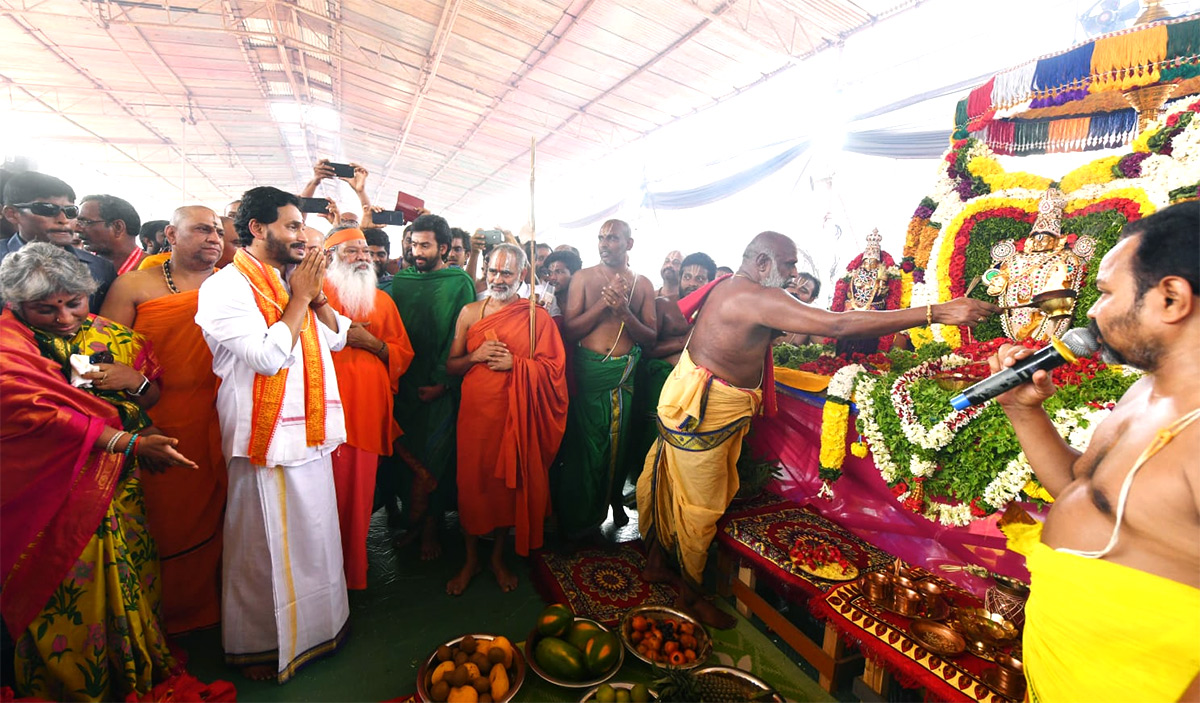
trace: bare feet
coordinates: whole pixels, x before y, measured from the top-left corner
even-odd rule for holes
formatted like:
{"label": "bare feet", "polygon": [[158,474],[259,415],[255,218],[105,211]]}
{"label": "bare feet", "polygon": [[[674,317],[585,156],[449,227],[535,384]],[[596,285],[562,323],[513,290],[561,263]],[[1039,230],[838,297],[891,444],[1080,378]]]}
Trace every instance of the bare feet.
{"label": "bare feet", "polygon": [[461,595],[474,577],[481,572],[482,569],[477,562],[468,560],[458,574],[447,583],[446,590],[447,594],[454,596]]}
{"label": "bare feet", "polygon": [[510,570],[509,570],[502,560],[493,559],[491,563],[491,568],[500,587],[503,593],[514,591],[518,584],[518,577]]}
{"label": "bare feet", "polygon": [[423,522],[421,533],[421,560],[426,561],[434,560],[441,556],[441,547],[436,523],[433,519],[428,519]]}
{"label": "bare feet", "polygon": [[667,583],[678,586],[679,576],[666,565],[666,559],[662,548],[657,541],[651,539],[648,543],[648,552],[646,566],[641,573],[641,578],[648,583]]}
{"label": "bare feet", "polygon": [[688,602],[682,594],[676,601],[674,606],[695,616],[704,624],[717,629],[732,629],[736,624],[736,618],[721,610],[712,602],[698,595]]}
{"label": "bare feet", "polygon": [[260,681],[275,679],[278,675],[277,667],[263,664],[264,665],[253,665],[242,667],[241,672],[243,676],[251,680]]}
{"label": "bare feet", "polygon": [[641,576],[642,580],[648,583],[673,583],[675,579],[674,574],[667,568],[660,566],[656,567],[648,564],[646,568],[641,572]]}

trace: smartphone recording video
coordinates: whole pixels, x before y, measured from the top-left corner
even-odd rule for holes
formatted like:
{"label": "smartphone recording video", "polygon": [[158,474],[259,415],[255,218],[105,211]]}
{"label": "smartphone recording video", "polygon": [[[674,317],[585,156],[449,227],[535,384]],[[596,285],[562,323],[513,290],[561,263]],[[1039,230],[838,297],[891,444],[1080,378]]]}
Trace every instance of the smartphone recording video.
{"label": "smartphone recording video", "polygon": [[324,198],[311,198],[299,197],[301,213],[310,213],[327,214],[329,206],[329,201]]}
{"label": "smartphone recording video", "polygon": [[355,170],[353,166],[349,164],[335,163],[329,163],[328,165],[332,168],[336,177],[341,178],[353,178],[355,174]]}
{"label": "smartphone recording video", "polygon": [[409,221],[405,217],[405,212],[395,211],[382,211],[372,213],[371,218],[373,223],[378,226],[389,225],[395,225],[400,226],[405,224]]}
{"label": "smartphone recording video", "polygon": [[497,229],[492,230],[487,230],[483,232],[485,246],[491,247],[501,243],[504,241],[504,235],[502,231]]}

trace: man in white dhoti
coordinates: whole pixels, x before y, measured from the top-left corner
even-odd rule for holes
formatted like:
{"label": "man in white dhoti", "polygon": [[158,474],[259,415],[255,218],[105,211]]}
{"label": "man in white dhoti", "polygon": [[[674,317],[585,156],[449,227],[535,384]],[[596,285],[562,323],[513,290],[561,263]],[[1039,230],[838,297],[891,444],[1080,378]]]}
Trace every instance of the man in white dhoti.
{"label": "man in white dhoti", "polygon": [[349,612],[330,454],[345,441],[344,415],[330,353],[344,348],[351,320],[335,313],[322,291],[327,257],[321,249],[306,250],[303,218],[295,197],[276,188],[260,187],[245,192],[234,224],[245,248],[237,250],[233,263],[210,277],[200,288],[196,319],[212,352],[214,372],[221,378],[217,403],[229,480],[224,531],[222,628],[226,661],[251,678],[287,681],[301,666],[338,648],[344,636]]}

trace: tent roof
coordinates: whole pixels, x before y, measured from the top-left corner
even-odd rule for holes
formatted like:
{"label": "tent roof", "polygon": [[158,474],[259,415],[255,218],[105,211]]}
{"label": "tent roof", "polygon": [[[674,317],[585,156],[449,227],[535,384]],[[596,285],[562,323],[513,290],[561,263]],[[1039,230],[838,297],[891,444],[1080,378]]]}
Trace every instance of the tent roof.
{"label": "tent roof", "polygon": [[397,190],[417,194],[435,211],[464,212],[529,180],[530,138],[536,139],[538,164],[595,159],[669,123],[722,101],[894,13],[918,4],[916,0],[299,0],[181,0],[15,0],[0,12],[0,76],[20,139],[69,144],[72,159],[101,166],[106,176],[164,200],[164,209],[185,200],[220,203],[254,184],[296,187],[308,179],[317,158],[359,162],[371,171],[369,196],[388,207]]}

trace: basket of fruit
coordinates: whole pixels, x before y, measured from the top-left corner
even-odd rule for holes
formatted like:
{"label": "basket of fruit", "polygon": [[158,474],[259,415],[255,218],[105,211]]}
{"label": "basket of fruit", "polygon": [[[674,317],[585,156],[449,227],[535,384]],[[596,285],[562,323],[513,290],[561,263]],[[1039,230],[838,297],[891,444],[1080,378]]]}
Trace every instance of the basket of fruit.
{"label": "basket of fruit", "polygon": [[659,699],[657,695],[644,684],[616,683],[606,682],[590,690],[581,698],[580,703],[647,703]]}
{"label": "basket of fruit", "polygon": [[596,686],[613,677],[623,664],[624,652],[617,636],[602,625],[590,619],[575,617],[567,605],[555,604],[545,609],[525,642],[525,655],[531,669],[547,681],[568,688],[587,688]]}
{"label": "basket of fruit", "polygon": [[687,669],[699,667],[711,653],[711,640],[703,625],[688,615],[676,609],[663,606],[640,606],[627,612],[621,622],[621,638],[629,651],[644,662],[666,668]]}
{"label": "basket of fruit", "polygon": [[417,680],[417,693],[420,700],[429,703],[504,703],[511,700],[524,681],[526,662],[521,653],[505,637],[488,634],[468,634],[442,644],[419,668]]}

